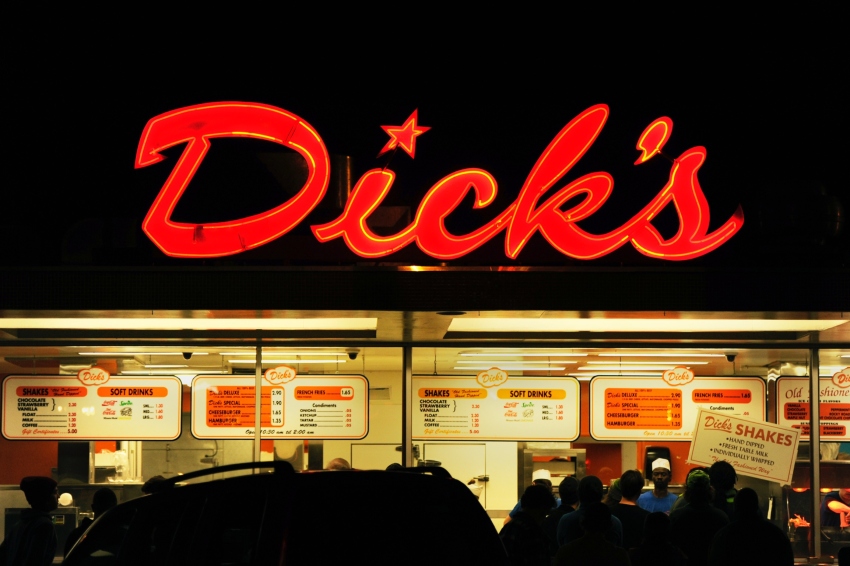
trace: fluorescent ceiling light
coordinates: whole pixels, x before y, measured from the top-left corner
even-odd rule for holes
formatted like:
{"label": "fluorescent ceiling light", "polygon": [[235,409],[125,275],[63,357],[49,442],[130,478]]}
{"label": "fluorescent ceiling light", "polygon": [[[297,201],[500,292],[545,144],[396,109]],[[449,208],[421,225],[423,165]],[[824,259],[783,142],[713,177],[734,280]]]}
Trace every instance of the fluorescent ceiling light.
{"label": "fluorescent ceiling light", "polygon": [[[349,360],[344,359],[263,359],[262,364],[277,363],[292,363],[296,364],[311,363],[344,363]],[[249,360],[229,359],[227,363],[238,364],[255,364],[255,360]]]}
{"label": "fluorescent ceiling light", "polygon": [[[179,355],[183,355],[184,352],[78,352],[78,355],[87,356],[97,356],[120,357],[149,356],[155,355],[160,356],[167,356],[171,355],[175,356]],[[193,356],[209,355],[207,352],[191,352]]]}
{"label": "fluorescent ceiling light", "polygon": [[505,364],[520,363],[524,365],[538,365],[561,364],[574,364],[579,363],[578,361],[558,360],[551,361],[523,360],[509,361],[511,360],[457,360],[456,363],[463,364]]}
{"label": "fluorescent ceiling light", "polygon": [[[706,365],[710,362],[702,361],[668,361],[664,360],[663,363],[668,364],[683,364],[702,365]],[[627,365],[635,366],[640,365],[657,365],[663,362],[655,361],[650,362],[648,361],[630,361],[624,364]],[[599,361],[587,361],[586,363],[590,365],[605,365],[610,366],[614,362],[608,361],[601,362]]]}
{"label": "fluorescent ceiling light", "polygon": [[725,357],[725,354],[693,353],[674,353],[676,352],[668,353],[635,353],[626,352],[622,353],[601,353],[597,355],[600,357],[616,357],[620,358],[631,357]]}
{"label": "fluorescent ceiling light", "polygon": [[586,357],[588,353],[574,353],[552,352],[544,352],[518,351],[516,352],[508,353],[504,352],[496,353],[460,353],[461,356],[480,357],[497,357],[501,356],[524,357]]}
{"label": "fluorescent ceiling light", "polygon": [[312,319],[298,318],[225,318],[218,319],[202,318],[5,318],[0,320],[0,328],[33,329],[49,328],[54,329],[117,330],[375,330],[377,326],[377,318],[316,318]]}
{"label": "fluorescent ceiling light", "polygon": [[673,366],[667,365],[647,366],[649,365],[627,365],[592,366],[582,366],[577,369],[581,370],[602,371],[630,371],[653,370],[664,371],[673,369]]}
{"label": "fluorescent ceiling light", "polygon": [[[263,354],[272,354],[292,356],[298,356],[302,355],[309,356],[318,356],[341,357],[347,356],[346,352],[309,351],[297,351],[279,350],[267,349],[263,348]],[[255,352],[251,351],[240,351],[238,352],[220,352],[219,355],[224,356],[255,356]]]}
{"label": "fluorescent ceiling light", "polygon": [[713,332],[782,331],[822,331],[846,323],[846,320],[775,320],[753,319],[626,319],[604,318],[589,319],[571,318],[537,318],[533,319],[513,318],[454,318],[448,328],[449,332],[509,332],[513,333],[534,332]]}
{"label": "fluorescent ceiling light", "polygon": [[[566,369],[565,367],[545,366],[531,366],[523,364],[501,364],[495,369],[506,370],[518,370],[541,371],[548,371],[553,370],[558,371],[562,371]],[[490,365],[486,365],[482,366],[457,366],[452,369],[459,370],[486,370],[493,369],[494,366]]]}
{"label": "fluorescent ceiling light", "polygon": [[626,375],[619,375],[601,374],[598,372],[586,372],[580,373],[576,372],[572,372],[567,375],[578,378],[581,380],[586,381],[593,377],[599,376],[602,377],[630,378],[634,377],[638,378],[643,377],[660,377],[660,372],[636,371],[631,371]]}

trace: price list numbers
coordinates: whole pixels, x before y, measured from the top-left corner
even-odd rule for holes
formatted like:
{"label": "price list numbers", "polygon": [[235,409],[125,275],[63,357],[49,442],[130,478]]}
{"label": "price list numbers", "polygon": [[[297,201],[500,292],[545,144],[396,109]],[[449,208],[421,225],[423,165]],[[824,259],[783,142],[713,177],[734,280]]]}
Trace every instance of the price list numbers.
{"label": "price list numbers", "polygon": [[633,389],[619,388],[607,388],[605,392],[605,427],[613,429],[643,429],[680,430],[682,426],[682,394],[680,390],[657,388],[637,388]]}
{"label": "price list numbers", "polygon": [[[253,427],[255,423],[255,386],[237,386],[230,386],[210,388],[206,393],[206,425],[210,427]],[[283,415],[284,407],[283,403],[284,389],[279,387],[262,387],[261,392],[261,427],[279,427],[283,425]]]}
{"label": "price list numbers", "polygon": [[68,434],[75,434],[78,432],[77,425],[77,402],[68,402],[68,419],[67,430]]}
{"label": "price list numbers", "polygon": [[16,396],[15,402],[18,415],[21,421],[21,436],[53,436],[76,435],[78,431],[77,416],[78,418],[77,399],[87,396],[85,387],[27,386],[14,388]]}
{"label": "price list numbers", "polygon": [[163,420],[165,411],[164,407],[164,403],[142,403],[142,420]]}
{"label": "price list numbers", "polygon": [[562,389],[522,389],[504,388],[497,391],[497,398],[506,400],[504,417],[507,422],[530,422],[551,423],[564,420],[564,401],[566,397],[566,391]]}
{"label": "price list numbers", "polygon": [[481,411],[480,403],[474,403],[470,405],[471,410],[470,415],[469,434],[475,435],[480,434],[480,415],[481,417],[480,409]]}
{"label": "price list numbers", "polygon": [[[311,401],[299,409],[299,428],[307,431],[303,434],[311,435],[318,435],[338,433],[340,429],[352,428],[352,409],[346,404],[355,399],[354,387],[342,386],[321,386],[305,387],[301,386],[295,389],[295,398],[299,401]],[[301,434],[297,429],[293,434]]]}
{"label": "price list numbers", "polygon": [[557,404],[543,404],[541,407],[541,421],[564,421],[564,404],[559,403]]}
{"label": "price list numbers", "polygon": [[692,398],[695,403],[724,403],[747,404],[752,401],[752,395],[751,391],[740,389],[695,389],[692,394]]}
{"label": "price list numbers", "polygon": [[276,427],[283,426],[284,422],[284,390],[281,388],[273,388],[270,393],[270,425]]}

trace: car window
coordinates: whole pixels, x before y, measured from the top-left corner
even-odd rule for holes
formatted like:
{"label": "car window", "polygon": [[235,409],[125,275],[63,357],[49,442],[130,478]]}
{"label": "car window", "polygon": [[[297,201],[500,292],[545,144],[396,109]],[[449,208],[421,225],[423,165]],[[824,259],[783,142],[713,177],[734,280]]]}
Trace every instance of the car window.
{"label": "car window", "polygon": [[197,525],[197,518],[203,505],[203,494],[180,494],[176,489],[174,493],[144,497],[113,508],[95,523],[68,556],[63,564],[86,566],[119,564],[123,565],[150,564],[162,565],[183,563],[187,555],[186,545],[180,541],[190,540]]}
{"label": "car window", "polygon": [[497,533],[486,513],[467,487],[455,480],[430,478],[407,473],[328,472],[302,475],[292,512],[291,525],[287,537],[286,564],[437,564],[441,566],[479,564],[505,564],[506,557]]}
{"label": "car window", "polygon": [[99,519],[77,543],[64,564],[86,566],[107,566],[118,564],[117,559],[137,510],[136,506],[124,506],[115,508]]}
{"label": "car window", "polygon": [[[191,538],[185,536],[184,541],[192,540],[192,554],[197,563],[213,566],[233,566],[255,564],[257,557],[258,549],[267,503],[274,499],[269,493],[269,482],[255,476],[236,479],[225,482],[208,491],[203,512],[197,529]],[[282,534],[277,532],[274,536],[281,540]]]}

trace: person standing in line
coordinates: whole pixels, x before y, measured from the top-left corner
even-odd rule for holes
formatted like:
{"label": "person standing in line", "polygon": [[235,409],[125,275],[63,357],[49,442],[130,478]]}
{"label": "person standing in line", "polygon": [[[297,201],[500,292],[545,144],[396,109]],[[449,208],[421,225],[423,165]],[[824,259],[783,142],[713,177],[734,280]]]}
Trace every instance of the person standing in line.
{"label": "person standing in line", "polygon": [[506,550],[511,564],[517,566],[549,566],[550,562],[547,540],[541,525],[547,514],[554,506],[555,500],[550,488],[537,484],[533,484],[527,488],[520,499],[521,509],[515,515],[512,520],[503,526],[498,534]]}
{"label": "person standing in line", "polygon": [[668,492],[668,488],[671,478],[671,469],[669,460],[662,458],[658,458],[652,462],[652,478],[654,485],[654,490],[643,493],[639,498],[637,502],[638,506],[650,512],[654,512],[659,511],[669,513],[673,504],[677,498],[676,494]]}
{"label": "person standing in line", "polygon": [[606,539],[606,534],[610,529],[612,516],[609,507],[600,501],[582,507],[585,511],[581,522],[584,533],[581,537],[561,547],[555,557],[554,564],[558,566],[631,566],[628,552]]}
{"label": "person standing in line", "polygon": [[623,529],[623,548],[628,549],[639,546],[643,536],[645,522],[650,513],[636,505],[643,485],[643,474],[638,470],[626,470],[619,480],[621,496],[619,503],[612,510],[612,514],[621,521]]}
{"label": "person standing in line", "polygon": [[58,507],[58,497],[57,482],[48,477],[38,476],[29,476],[21,479],[20,486],[31,508],[22,512],[21,521],[14,525],[8,535],[0,545],[0,566],[46,566],[52,564],[58,542],[53,520],[49,513]]}
{"label": "person standing in line", "polygon": [[[670,510],[670,514],[671,513],[681,507],[688,505],[684,497],[684,492],[679,494],[676,500],[673,504]],[[694,467],[689,471],[686,477],[686,485],[687,483],[687,479],[690,475],[696,471],[701,471],[708,472],[708,468],[704,467]]]}
{"label": "person standing in line", "polygon": [[[552,488],[551,473],[545,469],[538,469],[533,472],[532,477],[532,485],[541,485],[548,488],[551,492]],[[521,509],[521,503],[518,501],[503,522],[503,525],[507,524]],[[561,505],[561,498],[556,498],[554,509]]]}
{"label": "person standing in line", "polygon": [[[565,545],[581,537],[584,533],[582,523],[587,507],[594,503],[601,503],[603,495],[603,486],[601,481],[598,477],[590,475],[580,479],[578,489],[579,505],[576,510],[561,517],[557,526],[556,537],[560,548]],[[622,546],[622,525],[618,517],[610,516],[609,527],[605,534],[605,539],[617,546]]]}
{"label": "person standing in line", "polygon": [[560,519],[565,515],[574,511],[578,504],[578,489],[579,481],[574,477],[565,477],[560,483],[558,488],[560,497],[561,504],[551,511],[544,520],[542,526],[544,533],[549,541],[549,551],[551,556],[554,557],[558,550],[559,546],[557,540],[557,529]]}
{"label": "person standing in line", "polygon": [[653,512],[648,515],[644,525],[642,542],[639,546],[629,549],[629,553],[633,566],[687,566],[688,562],[687,556],[677,547],[670,542],[670,517],[664,512]]}
{"label": "person standing in line", "polygon": [[735,510],[732,522],[718,531],[714,537],[708,555],[708,566],[749,566],[753,564],[768,564],[772,566],[794,566],[794,554],[789,537],[778,527],[769,521],[761,517],[759,512],[758,497],[755,491],[749,488],[742,488],[736,495],[734,506]]}
{"label": "person standing in line", "polygon": [[96,491],[92,500],[91,507],[94,514],[94,518],[85,517],[81,522],[68,536],[65,543],[64,554],[66,557],[74,545],[93,522],[107,510],[117,505],[117,495],[110,489],[105,487]]}
{"label": "person standing in line", "polygon": [[710,466],[707,472],[711,481],[711,485],[714,490],[714,496],[713,505],[718,509],[724,512],[731,520],[734,515],[735,510],[734,503],[738,491],[734,487],[737,481],[737,475],[733,466],[728,462],[724,460],[719,460]]}
{"label": "person standing in line", "polygon": [[326,470],[352,470],[351,466],[348,461],[342,458],[333,458],[328,464]]}
{"label": "person standing in line", "polygon": [[721,529],[730,523],[725,513],[713,507],[711,503],[713,496],[713,491],[708,474],[702,471],[696,471],[690,475],[687,481],[685,496],[688,504],[684,507],[678,509],[670,514],[671,532],[671,542],[680,548],[688,557],[688,566],[706,566],[708,552],[715,534]]}

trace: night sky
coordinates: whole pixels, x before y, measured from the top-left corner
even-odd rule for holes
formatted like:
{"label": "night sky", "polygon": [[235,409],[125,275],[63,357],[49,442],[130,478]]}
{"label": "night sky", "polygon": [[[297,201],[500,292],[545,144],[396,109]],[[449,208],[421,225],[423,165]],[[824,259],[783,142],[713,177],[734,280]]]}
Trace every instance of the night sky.
{"label": "night sky", "polygon": [[[92,225],[114,225],[112,248],[148,246],[138,226],[181,150],[174,148],[166,162],[135,171],[133,161],[140,134],[148,119],[181,106],[224,100],[263,102],[294,112],[317,129],[331,155],[351,156],[353,182],[368,169],[386,166],[389,156],[375,157],[388,139],[380,125],[399,125],[417,108],[420,123],[432,129],[418,138],[415,159],[397,152],[388,165],[398,176],[385,204],[415,206],[433,183],[459,168],[476,167],[488,170],[499,182],[499,197],[487,210],[458,212],[449,224],[459,230],[484,223],[514,201],[530,168],[556,133],[584,108],[605,102],[611,114],[601,136],[565,180],[593,171],[608,171],[615,179],[613,194],[599,213],[581,225],[598,233],[616,228],[651,200],[666,182],[670,164],[659,158],[635,168],[637,138],[653,119],[669,115],[675,126],[664,151],[675,156],[694,146],[706,146],[709,156],[698,177],[711,207],[712,229],[724,223],[741,204],[746,223],[729,254],[769,249],[762,260],[818,255],[845,267],[850,263],[846,217],[850,204],[846,179],[848,72],[846,40],[837,31],[838,13],[822,12],[788,16],[776,26],[739,19],[725,28],[684,29],[674,37],[637,28],[624,35],[611,26],[577,37],[567,29],[530,29],[529,20],[482,31],[474,26],[396,28],[393,33],[353,28],[344,33],[316,28],[266,43],[238,37],[151,44],[115,29],[108,39],[67,32],[7,45],[4,183],[3,264],[70,264],[68,232],[88,218]],[[260,212],[281,203],[278,186],[259,156],[271,150],[258,141],[217,140],[177,212],[178,220],[211,221]],[[319,210],[304,225],[332,220],[339,211]],[[125,259],[94,258],[93,263],[135,262]],[[133,225],[136,234],[115,235]],[[412,249],[411,262],[423,258]]]}

